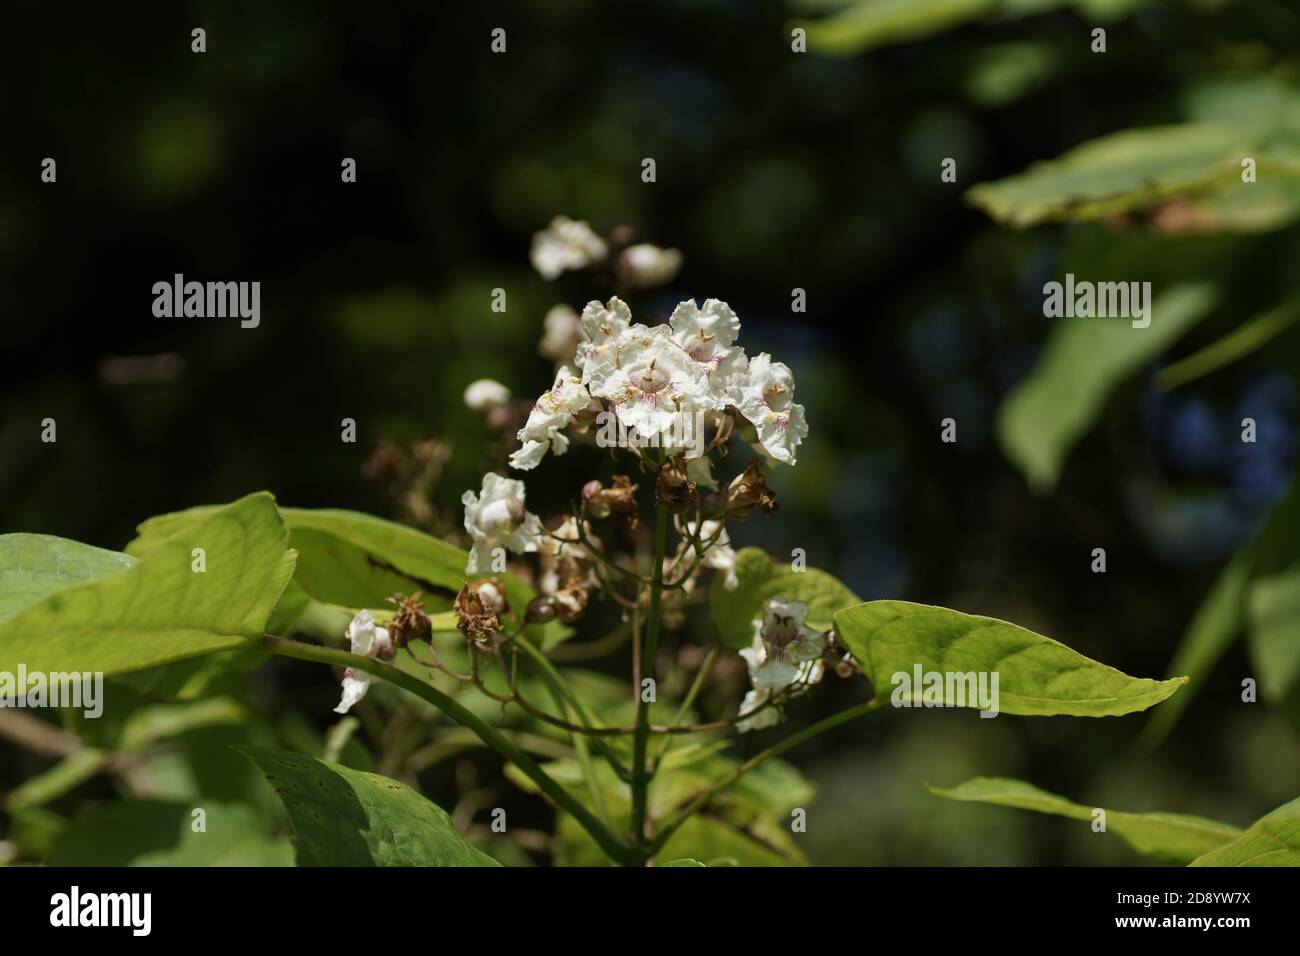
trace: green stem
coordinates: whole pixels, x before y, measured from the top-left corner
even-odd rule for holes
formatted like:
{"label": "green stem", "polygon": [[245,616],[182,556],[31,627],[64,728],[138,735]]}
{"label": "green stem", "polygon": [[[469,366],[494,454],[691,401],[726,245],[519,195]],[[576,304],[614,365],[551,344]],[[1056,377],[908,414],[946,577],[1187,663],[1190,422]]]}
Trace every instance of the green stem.
{"label": "green stem", "polygon": [[[720,648],[714,647],[709,652],[705,660],[701,665],[678,711],[669,727],[673,729],[677,728],[694,703],[712,670],[720,652]],[[653,770],[657,773],[665,756],[675,743],[675,737],[670,734],[665,736],[664,742],[655,759]]]}
{"label": "green stem", "polygon": [[592,740],[593,744],[600,752],[621,780],[627,780],[628,773],[618,755],[603,738],[592,733],[596,728],[587,709],[568,685],[563,676],[542,651],[530,644],[525,640],[518,640],[514,644],[538,669],[551,690],[552,694],[559,694],[567,701]]}
{"label": "green stem", "polygon": [[730,773],[716,781],[688,801],[667,821],[649,847],[651,853],[657,853],[677,829],[692,815],[708,803],[713,796],[729,787],[746,774],[771,759],[826,731],[878,709],[883,703],[883,698],[878,697],[828,717],[783,740],[746,761]]}
{"label": "green stem", "polygon": [[381,678],[423,699],[463,726],[474,732],[481,740],[524,773],[558,806],[577,820],[612,860],[625,863],[638,861],[641,855],[623,842],[585,807],[549,776],[519,747],[502,733],[446,694],[391,665],[342,651],[265,635],[261,642],[268,651],[281,656],[330,664],[365,672]]}
{"label": "green stem", "polygon": [[[636,727],[633,741],[632,786],[632,810],[631,821],[633,846],[641,848],[643,855],[643,863],[653,855],[645,829],[648,790],[650,779],[647,772],[646,755],[649,732],[649,707],[640,684],[633,689],[637,695]],[[642,649],[640,671],[642,678],[653,677],[657,655],[660,624],[660,606],[663,589],[663,566],[667,539],[668,511],[658,506],[657,511],[653,569],[645,639]]]}

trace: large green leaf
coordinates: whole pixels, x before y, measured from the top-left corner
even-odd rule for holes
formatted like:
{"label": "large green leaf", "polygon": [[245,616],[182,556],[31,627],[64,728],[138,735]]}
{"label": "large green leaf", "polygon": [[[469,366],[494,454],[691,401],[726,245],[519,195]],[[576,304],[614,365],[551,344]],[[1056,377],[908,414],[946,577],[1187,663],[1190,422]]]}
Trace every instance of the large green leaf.
{"label": "large green leaf", "polygon": [[1036,369],[1009,394],[998,410],[997,430],[1002,448],[1036,491],[1049,491],[1058,482],[1067,454],[1095,420],[1115,386],[1169,346],[1213,310],[1217,298],[1213,285],[1201,282],[1183,282],[1155,295],[1150,308],[1150,326],[1134,328],[1129,321],[1113,318],[1064,318],[1055,320],[1056,326]]}
{"label": "large green leaf", "polygon": [[[1105,809],[1106,832],[1116,833],[1139,853],[1170,863],[1187,864],[1200,855],[1227,844],[1241,836],[1242,831],[1233,826],[1197,816],[1161,812],[1137,813]],[[985,803],[1035,811],[1093,823],[1095,810],[1016,779],[978,777],[951,788],[927,787],[931,793],[953,800]]]}
{"label": "large green leaf", "polygon": [[743,548],[737,554],[735,569],[739,583],[735,589],[728,590],[721,575],[715,575],[710,587],[712,616],[723,644],[732,647],[747,647],[753,639],[753,621],[761,617],[764,602],[771,598],[802,601],[809,606],[807,626],[823,630],[830,629],[834,612],[860,602],[856,595],[830,574],[813,568],[795,572],[788,564],[777,565],[767,553],[759,548]]}
{"label": "large green leaf", "polygon": [[1194,123],[1126,130],[1096,139],[1074,148],[1057,159],[1036,164],[1023,173],[996,182],[977,185],[967,192],[967,199],[999,221],[1018,228],[1048,220],[1091,219],[1145,206],[1216,183],[1240,182],[1241,162],[1246,147],[1240,127],[1229,123]]}
{"label": "large green leaf", "polygon": [[[352,607],[378,606],[395,591],[423,590],[431,595],[456,593],[464,582],[467,554],[456,547],[409,527],[354,511],[281,508],[280,513],[291,534],[291,543],[300,553],[296,580],[310,596],[322,601]],[[141,556],[183,527],[189,526],[214,511],[214,506],[203,506],[155,517],[140,524],[137,538],[127,546],[128,553]]]}
{"label": "large green leaf", "polygon": [[299,754],[258,747],[244,747],[239,749],[255,761],[281,798],[293,824],[298,865],[304,866],[492,866],[500,864],[464,841],[446,812],[412,789],[390,778],[355,770]]}
{"label": "large green leaf", "polygon": [[1237,840],[1212,850],[1192,861],[1191,866],[1233,867],[1238,866],[1300,866],[1300,798],[1296,798],[1256,821]]}
{"label": "large green leaf", "polygon": [[[0,622],[0,670],[15,671],[20,663],[30,672],[94,671],[108,675],[132,671],[210,653],[256,645],[269,616],[293,573],[294,553],[286,549],[287,534],[269,494],[252,495],[216,511],[156,547],[137,564],[123,572],[64,588]],[[192,551],[197,547],[205,550],[206,571],[192,571]]]}
{"label": "large green leaf", "polygon": [[16,533],[0,535],[0,620],[48,595],[73,584],[118,573],[132,567],[137,561],[128,555],[49,535]]}
{"label": "large green leaf", "polygon": [[[938,607],[899,601],[873,601],[836,613],[834,622],[838,638],[862,666],[880,695],[890,694],[896,673],[912,677],[918,665],[924,674],[998,674],[998,712],[1023,715],[1117,716],[1146,709],[1172,695],[1187,678],[1165,680],[1137,679],[1081,655],[1061,643],[1010,623]],[[918,705],[922,700],[922,687],[912,686],[910,699]],[[944,703],[954,707],[960,702],[950,699],[945,681]],[[967,698],[961,705],[978,708],[978,702]],[[898,697],[905,685],[899,682]]]}
{"label": "large green leaf", "polygon": [[[384,608],[386,599],[395,593],[422,592],[428,611],[446,610],[466,579],[467,552],[417,529],[357,512],[329,509],[280,508],[281,515],[290,532],[290,545],[299,552],[295,583],[317,601],[349,608]],[[187,526],[212,511],[212,506],[203,506],[152,518],[139,525],[138,536],[127,547],[128,553],[141,557],[180,527]],[[535,594],[524,581],[511,574],[501,574],[513,612],[521,613]],[[553,621],[544,626],[529,626],[527,636],[551,646],[573,633],[566,625]]]}
{"label": "large green leaf", "polygon": [[[116,802],[92,808],[59,834],[47,862],[53,866],[91,867],[144,866],[291,866],[294,859],[289,841],[269,835],[267,823],[250,807],[199,800],[195,806],[163,801],[135,800]],[[194,809],[203,809],[203,828],[199,831]]]}
{"label": "large green leaf", "polygon": [[1207,676],[1241,630],[1245,595],[1250,576],[1250,554],[1242,553],[1233,559],[1222,572],[1191,622],[1169,666],[1168,676],[1185,675],[1189,682],[1188,688],[1173,698],[1166,706],[1154,711],[1144,734],[1148,746],[1154,746],[1168,734]]}

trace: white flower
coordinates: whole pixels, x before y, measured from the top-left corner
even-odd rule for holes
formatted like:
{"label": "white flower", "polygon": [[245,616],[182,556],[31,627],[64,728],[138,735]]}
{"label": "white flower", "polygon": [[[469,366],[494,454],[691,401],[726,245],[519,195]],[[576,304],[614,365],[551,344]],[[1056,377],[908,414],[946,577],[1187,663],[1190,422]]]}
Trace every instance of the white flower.
{"label": "white flower", "polygon": [[712,384],[706,370],[672,339],[669,327],[634,325],[617,337],[588,350],[582,376],[592,396],[606,400],[624,427],[634,428],[642,439],[653,441],[673,436],[684,437],[692,432],[694,418],[687,424],[682,417],[723,410],[726,403],[726,395]]}
{"label": "white flower", "polygon": [[573,308],[565,304],[556,304],[545,315],[543,336],[538,346],[539,353],[559,365],[572,361],[584,337],[582,323],[578,314]]}
{"label": "white flower", "polygon": [[571,220],[564,216],[556,216],[547,228],[535,234],[532,241],[530,255],[532,265],[540,275],[548,281],[557,278],[563,271],[581,269],[606,257],[607,249],[605,242],[590,227],[586,222]]}
{"label": "white flower", "polygon": [[[778,724],[781,720],[781,713],[777,707],[764,707],[757,715],[737,722],[736,727],[738,734],[766,728]],[[740,706],[738,716],[744,718],[766,704],[771,695],[771,691],[764,689],[752,689],[746,693]]]}
{"label": "white flower", "polygon": [[734,344],[739,334],[741,326],[738,316],[726,303],[715,299],[707,299],[702,309],[692,300],[684,301],[677,306],[669,319],[674,341],[701,364],[717,386],[724,389],[735,383],[747,367],[748,361],[743,350]]}
{"label": "white flower", "polygon": [[[700,566],[711,568],[724,574],[724,589],[735,590],[739,584],[735,568],[737,557],[721,520],[710,520],[700,522],[699,537],[705,548]],[[696,528],[695,522],[681,522],[679,529],[684,539],[679,545],[675,566],[678,577],[696,561],[696,549],[694,543]]]}
{"label": "white flower", "polygon": [[543,529],[537,516],[525,511],[525,487],[522,481],[504,478],[494,473],[486,473],[483,478],[481,496],[467,490],[461,498],[465,508],[464,526],[473,541],[466,570],[467,575],[491,570],[493,553],[499,547],[517,553],[535,552]]}
{"label": "white flower", "polygon": [[574,415],[586,409],[592,404],[591,397],[579,378],[568,367],[562,367],[558,372],[553,386],[539,398],[530,412],[527,422],[516,434],[522,446],[510,456],[510,466],[520,470],[529,470],[537,466],[548,450],[560,455],[567,450],[569,439],[562,431],[573,421]]}
{"label": "white flower", "polygon": [[678,249],[664,249],[648,243],[631,245],[620,254],[618,262],[619,273],[628,284],[635,288],[650,288],[671,282],[681,267],[682,255]]}
{"label": "white flower", "polygon": [[772,361],[766,352],[749,360],[747,372],[730,386],[728,393],[731,402],[755,428],[762,451],[775,460],[795,465],[795,450],[808,432],[803,406],[793,403],[794,381],[790,369],[782,363]]}
{"label": "white flower", "polygon": [[[363,610],[358,612],[350,623],[346,632],[352,654],[378,659],[391,659],[394,648],[388,629],[376,626],[371,612]],[[370,674],[347,667],[343,676],[341,701],[335,709],[335,713],[347,713],[367,692],[371,679]]]}
{"label": "white flower", "polygon": [[584,369],[583,384],[589,384],[590,374],[587,369],[588,362],[594,364],[616,348],[631,327],[631,313],[628,305],[616,296],[611,298],[606,305],[594,299],[585,306],[580,319],[584,341],[579,344],[574,357],[575,366]]}
{"label": "white flower", "polygon": [[511,392],[506,386],[492,379],[479,379],[467,386],[464,393],[464,401],[467,407],[475,411],[486,411],[505,404],[511,399]]}
{"label": "white flower", "polygon": [[807,604],[770,599],[764,604],[763,620],[754,622],[754,637],[750,648],[739,651],[749,666],[751,680],[755,688],[761,690],[779,690],[795,684],[808,685],[818,682],[825,671],[820,659],[826,650],[825,635],[803,625],[808,612]]}
{"label": "white flower", "polygon": [[370,679],[368,674],[348,668],[343,672],[341,700],[334,710],[335,713],[346,714],[358,702],[363,698],[368,690]]}

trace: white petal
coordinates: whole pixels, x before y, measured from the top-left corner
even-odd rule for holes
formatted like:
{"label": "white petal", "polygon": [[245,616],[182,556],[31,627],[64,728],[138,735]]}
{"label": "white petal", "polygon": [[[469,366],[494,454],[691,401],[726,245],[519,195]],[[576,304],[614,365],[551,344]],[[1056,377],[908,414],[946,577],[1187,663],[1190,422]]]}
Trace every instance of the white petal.
{"label": "white petal", "polygon": [[345,671],[342,683],[341,701],[333,711],[344,715],[359,701],[363,698],[368,690],[370,680],[369,676],[363,672],[354,671],[350,668]]}

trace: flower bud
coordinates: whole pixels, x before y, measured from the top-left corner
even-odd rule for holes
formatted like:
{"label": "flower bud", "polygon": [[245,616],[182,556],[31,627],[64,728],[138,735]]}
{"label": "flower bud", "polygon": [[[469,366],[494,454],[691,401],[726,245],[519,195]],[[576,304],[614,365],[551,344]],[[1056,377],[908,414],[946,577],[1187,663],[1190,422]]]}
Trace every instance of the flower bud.
{"label": "flower bud", "polygon": [[581,618],[587,608],[589,597],[587,590],[575,582],[570,582],[567,586],[555,592],[550,598],[550,603],[557,617],[566,624],[575,622]]}
{"label": "flower bud", "polygon": [[610,513],[610,507],[601,494],[605,489],[599,480],[592,480],[584,484],[581,493],[581,499],[588,515],[598,519],[608,517]]}
{"label": "flower bud", "polygon": [[539,596],[532,599],[527,606],[524,619],[531,624],[545,624],[556,618],[556,610],[549,597]]}
{"label": "flower bud", "polygon": [[482,647],[491,647],[492,637],[501,629],[501,623],[495,612],[485,606],[477,587],[467,582],[458,594],[453,605],[453,609],[457,617],[457,626],[470,640]]}
{"label": "flower bud", "polygon": [[765,477],[758,459],[751,459],[740,475],[733,479],[726,489],[726,510],[729,515],[738,519],[746,518],[755,507],[760,508],[767,516],[772,514],[778,509],[778,502],[766,484]]}
{"label": "flower bud", "polygon": [[681,456],[674,456],[659,467],[656,484],[656,502],[675,514],[679,514],[693,507],[699,500],[697,483],[689,479],[686,460]]}
{"label": "flower bud", "polygon": [[[405,597],[398,592],[387,600],[397,606],[397,611],[388,623],[388,629],[391,635],[393,654],[397,648],[403,647],[415,640],[431,641],[431,623],[420,599],[420,591]],[[391,660],[393,655],[383,659]]]}

